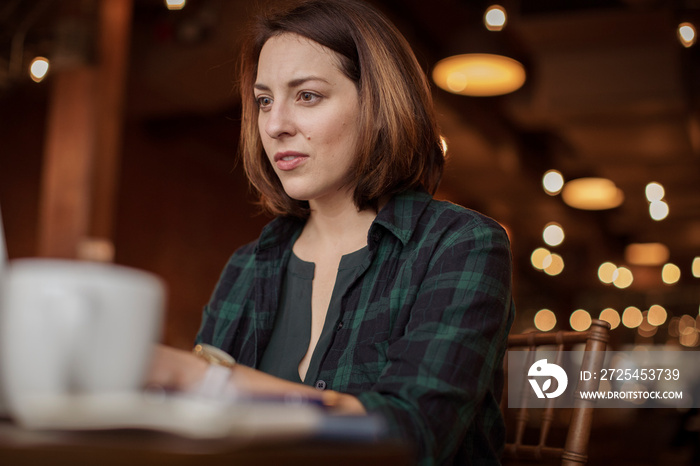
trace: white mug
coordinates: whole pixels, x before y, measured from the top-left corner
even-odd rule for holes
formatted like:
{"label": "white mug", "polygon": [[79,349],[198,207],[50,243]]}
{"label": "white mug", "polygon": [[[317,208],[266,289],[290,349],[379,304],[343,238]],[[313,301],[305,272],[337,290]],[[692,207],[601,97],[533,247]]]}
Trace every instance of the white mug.
{"label": "white mug", "polygon": [[154,343],[160,338],[165,300],[165,288],[162,280],[148,272],[111,264],[54,259],[20,259],[9,262],[0,286],[0,380],[4,393],[6,407],[10,415],[20,421],[31,418],[38,402],[47,399],[67,399],[86,394],[92,395],[139,391],[144,381]]}

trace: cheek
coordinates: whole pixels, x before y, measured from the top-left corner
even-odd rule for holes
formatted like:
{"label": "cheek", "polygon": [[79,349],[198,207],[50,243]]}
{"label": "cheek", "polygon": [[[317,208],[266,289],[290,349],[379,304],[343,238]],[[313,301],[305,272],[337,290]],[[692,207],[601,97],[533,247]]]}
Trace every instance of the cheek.
{"label": "cheek", "polygon": [[260,136],[263,152],[264,152],[263,157],[268,159],[271,163],[273,158],[269,155],[272,153],[273,149],[270,145],[269,143],[269,139],[264,137],[263,135]]}

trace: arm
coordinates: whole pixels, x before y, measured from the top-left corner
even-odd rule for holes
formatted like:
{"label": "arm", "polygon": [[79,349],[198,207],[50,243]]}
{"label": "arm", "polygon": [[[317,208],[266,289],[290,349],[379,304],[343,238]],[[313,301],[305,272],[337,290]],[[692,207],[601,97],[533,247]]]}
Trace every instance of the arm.
{"label": "arm", "polygon": [[388,363],[373,390],[357,396],[368,411],[381,413],[387,420],[393,434],[417,446],[421,457],[438,459],[438,463],[450,459],[467,437],[467,450],[500,448],[487,445],[500,426],[498,399],[500,395],[500,374],[506,339],[512,318],[510,250],[505,232],[495,225],[481,224],[473,228],[461,228],[442,239],[434,251],[426,275],[412,284],[415,298],[410,305],[410,315],[400,338],[392,342],[388,349]]}
{"label": "arm", "polygon": [[[322,392],[309,386],[284,380],[240,364],[236,364],[231,370],[231,382],[236,390],[257,395],[271,395],[278,396],[295,393],[319,400],[338,414],[365,414],[364,408],[356,397],[331,391]],[[157,345],[154,349],[151,367],[146,385],[156,386],[179,391],[190,392],[195,390],[204,378],[209,365],[206,361],[187,351],[161,345]]]}

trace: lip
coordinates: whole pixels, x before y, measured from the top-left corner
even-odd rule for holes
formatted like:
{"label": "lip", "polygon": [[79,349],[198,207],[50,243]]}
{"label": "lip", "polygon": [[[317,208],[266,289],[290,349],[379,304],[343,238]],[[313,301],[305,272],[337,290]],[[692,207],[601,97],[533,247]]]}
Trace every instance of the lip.
{"label": "lip", "polygon": [[289,171],[294,169],[305,162],[308,158],[308,155],[301,153],[293,151],[277,152],[273,159],[278,169],[285,171]]}

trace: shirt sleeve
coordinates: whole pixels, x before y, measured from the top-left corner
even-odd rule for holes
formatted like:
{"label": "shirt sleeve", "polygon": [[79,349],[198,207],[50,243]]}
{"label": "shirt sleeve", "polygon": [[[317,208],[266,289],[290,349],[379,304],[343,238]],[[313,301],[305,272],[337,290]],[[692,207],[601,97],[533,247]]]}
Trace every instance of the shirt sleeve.
{"label": "shirt sleeve", "polygon": [[508,239],[503,229],[493,221],[462,227],[443,237],[434,249],[426,274],[419,278],[411,278],[415,293],[403,335],[388,346],[388,363],[373,390],[359,394],[358,398],[369,412],[380,413],[387,421],[390,433],[415,445],[421,465],[450,463],[457,452],[465,448],[474,455],[467,462],[478,461],[479,451],[488,450],[484,457],[496,458],[499,441],[493,439],[504,433],[498,405],[502,388],[502,363],[508,333],[513,317],[511,286],[512,264]]}
{"label": "shirt sleeve", "polygon": [[252,293],[255,243],[250,243],[240,248],[231,256],[223,270],[208,303],[204,307],[200,327],[195,339],[195,343],[207,343],[230,351],[233,336],[230,329],[237,328],[240,324],[239,320],[243,318],[243,305]]}

